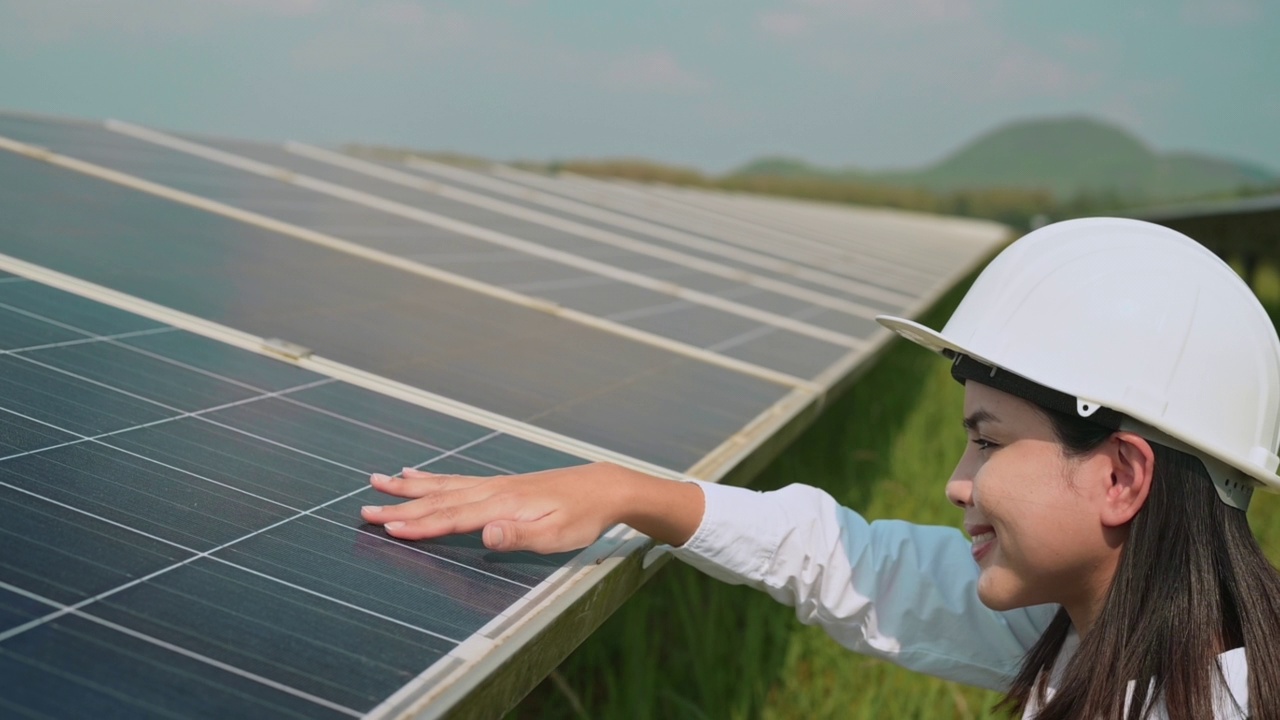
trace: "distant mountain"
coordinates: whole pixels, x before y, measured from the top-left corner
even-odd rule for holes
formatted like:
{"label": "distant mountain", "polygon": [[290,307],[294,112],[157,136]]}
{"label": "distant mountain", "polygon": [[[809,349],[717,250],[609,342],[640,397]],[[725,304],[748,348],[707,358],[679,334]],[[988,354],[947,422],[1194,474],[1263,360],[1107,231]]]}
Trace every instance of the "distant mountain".
{"label": "distant mountain", "polygon": [[829,170],[792,159],[775,157],[760,159],[736,171],[734,175],[767,175],[800,178],[807,177],[890,184],[939,191],[992,188],[1044,189],[1061,201],[1083,195],[1113,195],[1136,201],[1152,202],[1238,191],[1243,188],[1280,185],[1280,175],[1255,165],[1190,153],[1157,154],[1133,134],[1112,125],[1086,118],[1021,121],[990,131],[934,165],[915,170],[868,173],[854,169]]}

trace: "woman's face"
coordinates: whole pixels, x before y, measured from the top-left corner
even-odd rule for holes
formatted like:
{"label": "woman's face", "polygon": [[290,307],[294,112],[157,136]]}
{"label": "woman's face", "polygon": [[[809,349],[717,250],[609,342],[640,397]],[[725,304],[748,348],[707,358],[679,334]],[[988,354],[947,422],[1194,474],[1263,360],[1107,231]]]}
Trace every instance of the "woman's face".
{"label": "woman's face", "polygon": [[1004,610],[1049,602],[1064,605],[1078,623],[1077,612],[1090,616],[1109,586],[1118,558],[1118,543],[1101,521],[1100,504],[1105,498],[1111,466],[1105,453],[1094,453],[1081,458],[1066,457],[1048,419],[1027,401],[972,381],[966,383],[964,417],[969,443],[945,490],[950,500],[964,510],[964,528],[973,540],[972,553],[981,571],[978,586],[979,599],[991,609]]}

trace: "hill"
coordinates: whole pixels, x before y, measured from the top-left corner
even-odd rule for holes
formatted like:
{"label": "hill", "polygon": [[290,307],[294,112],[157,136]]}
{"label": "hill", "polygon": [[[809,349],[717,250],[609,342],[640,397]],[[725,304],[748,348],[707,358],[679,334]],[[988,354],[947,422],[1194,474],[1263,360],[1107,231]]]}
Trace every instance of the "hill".
{"label": "hill", "polygon": [[1280,184],[1280,175],[1255,165],[1190,153],[1158,154],[1133,134],[1112,125],[1086,118],[1019,121],[984,134],[934,165],[914,170],[868,173],[853,169],[828,170],[796,160],[774,157],[761,159],[735,171],[734,175],[806,178],[877,183],[941,192],[1001,188],[1048,191],[1059,203],[1082,197],[1117,197],[1132,202],[1160,202]]}

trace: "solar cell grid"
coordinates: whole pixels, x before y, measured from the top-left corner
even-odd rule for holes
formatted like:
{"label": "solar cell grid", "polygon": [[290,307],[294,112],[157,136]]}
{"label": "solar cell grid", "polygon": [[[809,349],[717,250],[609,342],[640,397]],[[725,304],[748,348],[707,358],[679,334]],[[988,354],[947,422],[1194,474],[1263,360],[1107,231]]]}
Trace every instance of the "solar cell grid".
{"label": "solar cell grid", "polygon": [[[653,277],[680,277],[680,284],[692,289],[714,294],[724,289],[725,276],[705,272],[673,260],[609,244],[573,231],[572,225],[554,223],[554,216],[548,221],[539,220],[530,207],[513,205],[510,213],[499,209],[507,200],[481,194],[479,199],[501,204],[495,208],[420,190],[344,167],[289,152],[281,147],[259,143],[187,136],[190,141],[363,192],[511,236],[549,249],[565,251],[575,258],[596,257],[615,267]],[[461,199],[470,195],[470,189],[460,192],[447,180],[443,183]],[[533,217],[512,216],[523,210]],[[770,296],[776,293],[761,289],[762,294]],[[597,253],[607,250],[607,260]],[[535,257],[526,253],[526,259]]]}
{"label": "solar cell grid", "polygon": [[460,184],[474,192],[480,192],[516,204],[611,232],[619,232],[657,246],[689,254],[805,290],[841,296],[883,312],[904,308],[911,298],[893,288],[853,289],[849,280],[827,275],[828,283],[816,283],[803,277],[814,273],[799,273],[788,267],[794,260],[745,250],[737,245],[690,232],[679,224],[649,212],[629,212],[610,203],[607,207],[587,204],[569,188],[550,179],[508,173],[503,175],[412,160],[404,169],[428,179]]}
{"label": "solar cell grid", "polygon": [[[414,275],[16,155],[0,151],[0,215],[7,219],[0,252],[200,317],[265,337],[282,337],[311,348],[330,359],[669,468],[687,469],[787,393],[785,387],[562,320],[553,316]],[[142,325],[117,322],[111,333],[155,328],[149,320]],[[700,387],[721,387],[723,394],[708,396]],[[715,422],[700,422],[713,404]],[[19,289],[31,283],[0,284],[0,289]],[[607,422],[584,421],[588,414]]]}
{"label": "solar cell grid", "polygon": [[[375,499],[365,475],[407,463],[448,472],[495,474],[580,463],[571,456],[168,327],[32,283],[0,283],[0,336],[9,337],[8,326],[55,328],[64,345],[9,347],[0,360],[0,547],[0,708],[18,715],[169,717],[356,717],[374,707],[574,559],[574,555],[490,554],[473,533],[436,542],[402,543],[359,521],[358,507]],[[136,327],[148,335],[101,334]]]}
{"label": "solar cell grid", "polygon": [[[821,281],[817,286],[843,293],[853,293],[867,303],[870,298],[904,297],[904,291],[908,291],[907,297],[927,286],[927,276],[912,268],[881,263],[875,269],[850,260],[851,247],[837,248],[804,235],[767,228],[728,214],[714,214],[700,208],[692,208],[655,196],[650,196],[619,183],[609,183],[576,178],[552,178],[500,167],[491,171],[499,178],[547,193],[598,206],[634,219],[643,219],[669,229],[707,237],[750,252],[771,256],[776,260],[819,271]],[[844,241],[854,242],[859,239],[851,233]]]}
{"label": "solar cell grid", "polygon": [[[334,218],[344,217],[343,239],[409,258],[428,250],[439,252],[438,240],[478,257],[501,245],[442,228],[438,224],[409,219],[417,234],[392,243],[403,250],[389,248],[384,237],[365,238],[364,229],[385,226],[390,218],[406,219],[398,215],[281,182],[107,130],[84,125],[48,123],[32,127],[27,121],[0,116],[0,135],[12,130],[15,139],[46,142],[56,151],[230,205],[318,231]],[[365,192],[373,192],[410,208],[441,214],[449,221],[459,221],[481,229],[486,235],[505,234],[509,242],[523,243],[535,252],[522,252],[517,268],[508,269],[504,263],[474,262],[435,265],[502,288],[533,278],[562,278],[599,276],[589,270],[571,266],[573,262],[585,262],[586,253],[599,248],[599,244],[561,231],[392,184],[265,145],[204,139],[200,141],[257,158],[301,164],[307,173]],[[642,296],[634,303],[657,306],[672,299],[662,283],[649,279],[653,286],[643,288],[623,280],[621,275],[612,279],[611,292]],[[608,314],[593,300],[600,296],[579,296],[565,306],[599,317]],[[709,293],[721,286],[722,279],[695,272],[681,277],[681,284],[705,277]],[[806,341],[806,333],[832,333],[824,328],[803,326],[780,331]],[[680,341],[703,349],[716,341],[685,332]],[[537,255],[542,247],[551,252],[568,251],[569,264]],[[712,310],[728,322],[742,319],[723,309]],[[687,270],[677,265],[657,261],[669,271]],[[638,255],[637,260],[651,266],[656,260]],[[756,317],[752,324],[770,324]]]}

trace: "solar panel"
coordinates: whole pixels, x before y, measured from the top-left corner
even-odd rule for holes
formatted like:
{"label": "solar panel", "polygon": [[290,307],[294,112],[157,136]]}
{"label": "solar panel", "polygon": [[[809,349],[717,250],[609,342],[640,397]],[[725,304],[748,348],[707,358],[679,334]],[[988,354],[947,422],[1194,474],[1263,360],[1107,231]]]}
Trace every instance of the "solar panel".
{"label": "solar panel", "polygon": [[[651,277],[587,256],[597,244],[544,226],[413,190],[261,145],[207,141],[201,144],[239,151],[246,161],[287,159],[289,171],[329,182],[342,181],[341,190],[378,193],[379,202],[358,196],[359,202],[262,177],[155,144],[92,127],[0,124],[0,132],[158,183],[313,230],[333,233],[353,242],[412,261],[423,262],[486,283],[507,288],[533,280],[594,281],[596,287],[558,291],[543,289],[538,295],[579,311],[700,348],[750,363],[759,358],[777,358],[768,369],[790,374],[806,371],[769,346],[792,343],[808,357],[826,359],[821,371],[861,344],[858,339],[751,306],[749,297],[742,302],[698,288],[680,288],[696,272],[667,263],[666,277]],[[612,303],[623,293],[627,309],[650,308],[670,316],[683,331],[677,338],[665,326],[639,322],[631,315],[618,313]],[[727,345],[724,338],[697,330],[711,325],[731,329],[735,320],[740,329]],[[397,219],[398,237],[389,244],[383,232],[389,218]],[[725,316],[721,322],[683,321],[683,315]],[[708,276],[715,290],[724,291],[723,279]],[[753,346],[764,344],[765,348],[752,354]],[[372,237],[365,231],[371,227],[379,229]]]}
{"label": "solar panel", "polygon": [[526,308],[347,255],[6,152],[0,155],[0,182],[13,190],[0,195],[0,212],[9,224],[0,252],[263,337],[284,337],[330,358],[666,467],[687,468],[787,393],[787,387],[684,358]]}
{"label": "solar panel", "polygon": [[405,544],[361,523],[357,508],[374,500],[364,477],[411,463],[466,475],[521,472],[604,458],[665,476],[744,477],[779,450],[889,339],[870,319],[879,311],[915,314],[1001,242],[1000,228],[871,212],[851,215],[804,204],[568,178],[554,180],[500,168],[481,172],[426,164],[411,167],[369,163],[314,148],[177,137],[118,123],[75,123],[0,113],[0,272],[0,325],[0,626],[0,708],[60,715],[90,714],[434,716],[457,707],[494,715],[520,697],[646,577],[639,555],[648,541],[618,527],[582,553],[548,557],[489,554],[475,535]]}
{"label": "solar panel", "polygon": [[572,456],[41,285],[6,276],[0,286],[0,429],[0,538],[0,705],[12,712],[71,717],[100,708],[139,717],[177,711],[184,717],[362,715],[533,593],[574,557],[488,553],[474,534],[418,544],[396,541],[358,520],[358,506],[375,501],[366,474],[406,463],[445,472],[488,474],[527,471],[583,462]]}

